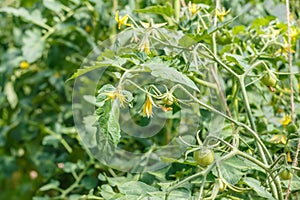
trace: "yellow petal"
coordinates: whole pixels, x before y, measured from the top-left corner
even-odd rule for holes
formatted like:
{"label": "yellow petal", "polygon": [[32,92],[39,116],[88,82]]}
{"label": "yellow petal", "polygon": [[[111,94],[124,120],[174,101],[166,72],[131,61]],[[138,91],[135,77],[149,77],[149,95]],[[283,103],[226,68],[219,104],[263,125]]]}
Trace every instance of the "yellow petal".
{"label": "yellow petal", "polygon": [[116,15],[115,18],[116,22],[119,22],[119,11],[116,11]]}
{"label": "yellow petal", "polygon": [[290,151],[288,151],[287,154],[287,162],[292,162],[291,155],[290,156]]}
{"label": "yellow petal", "polygon": [[287,135],[283,135],[281,138],[280,142],[283,144],[286,144],[287,143],[286,136]]}
{"label": "yellow petal", "polygon": [[270,140],[270,142],[279,143],[279,142],[281,138],[280,139],[281,135],[279,134],[277,134],[273,136]]}
{"label": "yellow petal", "polygon": [[29,63],[26,61],[22,61],[19,66],[20,66],[21,69],[27,69],[29,67]]}
{"label": "yellow petal", "polygon": [[287,126],[291,121],[291,117],[288,115],[284,115],[284,117],[280,120],[279,121],[283,126]]}
{"label": "yellow petal", "polygon": [[144,105],[143,110],[143,116],[147,116],[148,118],[152,117],[152,113],[153,115],[152,110],[153,106],[152,104],[152,100],[150,96],[147,96],[147,98]]}
{"label": "yellow petal", "polygon": [[120,21],[121,23],[121,24],[125,25],[126,24],[128,19],[128,15],[126,15],[122,17]]}
{"label": "yellow petal", "polygon": [[151,23],[148,23],[140,21],[141,25],[146,29],[147,28],[149,28],[150,24]]}

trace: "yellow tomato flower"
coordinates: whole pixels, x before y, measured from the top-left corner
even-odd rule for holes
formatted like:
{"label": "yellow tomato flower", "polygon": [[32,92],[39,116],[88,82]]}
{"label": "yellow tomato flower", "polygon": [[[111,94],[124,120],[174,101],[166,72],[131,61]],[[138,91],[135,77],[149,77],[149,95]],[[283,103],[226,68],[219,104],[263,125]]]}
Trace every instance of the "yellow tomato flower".
{"label": "yellow tomato flower", "polygon": [[148,55],[151,53],[150,48],[150,43],[147,37],[144,37],[140,44],[138,48],[138,50],[142,52],[143,51]]}
{"label": "yellow tomato flower", "polygon": [[88,33],[90,33],[92,29],[92,27],[88,25],[85,26],[85,31]]}
{"label": "yellow tomato flower", "polygon": [[291,121],[291,117],[288,115],[284,115],[284,117],[280,120],[279,121],[284,127],[288,125]]}
{"label": "yellow tomato flower", "polygon": [[193,16],[200,10],[196,4],[192,3],[193,4],[189,3],[188,7],[189,11],[192,15]]}
{"label": "yellow tomato flower", "polygon": [[284,38],[284,45],[283,43],[281,49],[280,49],[276,52],[275,53],[275,54],[282,53],[286,58],[288,55],[288,53],[295,53],[295,51],[290,47],[289,49],[289,45],[288,43]]}
{"label": "yellow tomato flower", "polygon": [[262,37],[273,39],[277,38],[279,36],[280,32],[280,30],[277,30],[272,27],[271,27],[266,34],[265,33]]}
{"label": "yellow tomato flower", "polygon": [[287,162],[292,162],[291,155],[290,156],[290,151],[288,151],[286,155],[287,155]]}
{"label": "yellow tomato flower", "polygon": [[299,34],[298,30],[294,27],[291,27],[290,32],[290,36],[292,41],[295,41]]}
{"label": "yellow tomato flower", "polygon": [[104,93],[107,95],[108,99],[115,100],[118,98],[120,102],[122,107],[124,107],[124,103],[128,102],[127,101],[125,95],[120,94],[118,91],[114,91],[112,92]]}
{"label": "yellow tomato flower", "polygon": [[21,69],[28,69],[29,65],[30,64],[26,61],[22,61],[19,66]]}
{"label": "yellow tomato flower", "polygon": [[121,25],[130,26],[132,25],[130,24],[128,24],[127,21],[129,17],[127,14],[121,18],[119,16],[119,11],[116,11],[116,14],[115,19],[118,24],[118,29],[122,28],[121,27]]}
{"label": "yellow tomato flower", "polygon": [[230,9],[226,11],[224,7],[222,7],[222,11],[220,12],[217,8],[216,10],[216,14],[219,18],[221,22],[224,20],[224,16],[226,16],[230,11]]}
{"label": "yellow tomato flower", "polygon": [[270,142],[277,143],[279,143],[286,144],[287,140],[286,139],[286,135],[282,134],[277,134],[273,136],[270,140]]}
{"label": "yellow tomato flower", "polygon": [[143,107],[143,114],[144,118],[146,115],[148,118],[152,117],[153,113],[153,109],[152,111],[154,103],[151,97],[152,96],[147,95],[146,100]]}
{"label": "yellow tomato flower", "polygon": [[160,28],[166,25],[168,23],[164,22],[166,23],[158,23],[156,24],[154,23],[152,17],[149,22],[150,23],[146,22],[140,21],[141,24],[145,29],[150,28]]}

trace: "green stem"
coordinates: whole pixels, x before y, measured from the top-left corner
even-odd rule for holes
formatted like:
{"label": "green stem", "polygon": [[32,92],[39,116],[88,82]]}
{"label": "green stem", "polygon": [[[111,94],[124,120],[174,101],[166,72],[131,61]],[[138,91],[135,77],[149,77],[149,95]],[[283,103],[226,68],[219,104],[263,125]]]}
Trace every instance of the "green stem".
{"label": "green stem", "polygon": [[51,135],[55,136],[59,139],[61,143],[65,148],[68,152],[68,153],[72,153],[72,149],[66,141],[61,135],[55,133],[55,132],[44,126],[40,128],[43,129],[41,130]]}
{"label": "green stem", "polygon": [[[260,155],[262,159],[265,164],[269,164],[268,163],[267,159],[268,158],[271,162],[273,162],[272,158],[270,154],[270,153],[262,142],[257,134],[257,131],[256,126],[254,122],[254,118],[253,118],[250,106],[247,95],[244,81],[245,75],[243,75],[239,77],[242,92],[249,121],[250,121],[251,126],[254,131],[256,138],[256,142]],[[280,200],[283,199],[280,182],[279,178],[273,176],[275,175],[271,174],[271,177],[274,181],[273,183],[272,180],[268,179],[273,196],[280,199]],[[267,156],[267,158],[266,159],[266,154]]]}
{"label": "green stem", "polygon": [[86,172],[88,169],[90,164],[88,165],[87,165],[85,169],[77,176],[77,179],[75,175],[74,179],[75,177],[75,182],[71,185],[65,190],[62,193],[58,198],[59,199],[65,199],[68,194],[73,190],[78,187],[79,187],[80,182],[82,179],[85,174],[86,176]]}
{"label": "green stem", "polygon": [[198,78],[193,76],[189,76],[189,78],[190,78],[197,83],[198,83],[205,86],[213,89],[217,89],[217,88],[216,84],[204,81]]}
{"label": "green stem", "polygon": [[234,76],[238,78],[240,76],[230,68],[217,57],[217,55],[216,55],[207,47],[203,44],[202,43],[198,43],[199,45],[200,46],[204,48],[213,58],[213,59],[225,69]]}

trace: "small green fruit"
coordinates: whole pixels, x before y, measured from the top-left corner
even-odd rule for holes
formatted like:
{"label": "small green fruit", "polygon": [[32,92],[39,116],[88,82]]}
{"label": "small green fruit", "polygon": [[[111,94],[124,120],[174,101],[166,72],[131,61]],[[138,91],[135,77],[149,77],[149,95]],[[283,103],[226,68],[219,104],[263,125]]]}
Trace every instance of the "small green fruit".
{"label": "small green fruit", "polygon": [[193,155],[196,162],[200,165],[204,167],[205,167],[211,164],[212,162],[213,164],[214,158],[214,151],[210,149],[203,149],[195,151],[194,150],[194,154]]}
{"label": "small green fruit", "polygon": [[274,73],[273,73],[269,71],[269,72],[266,73],[261,79],[262,83],[267,86],[270,87],[274,87],[276,85],[277,79]]}
{"label": "small green fruit", "polygon": [[167,93],[166,97],[163,99],[163,103],[166,105],[171,106],[174,102],[174,98],[172,94],[171,93]]}
{"label": "small green fruit", "polygon": [[280,174],[280,178],[283,180],[287,180],[291,179],[293,175],[292,174],[288,169],[284,169]]}

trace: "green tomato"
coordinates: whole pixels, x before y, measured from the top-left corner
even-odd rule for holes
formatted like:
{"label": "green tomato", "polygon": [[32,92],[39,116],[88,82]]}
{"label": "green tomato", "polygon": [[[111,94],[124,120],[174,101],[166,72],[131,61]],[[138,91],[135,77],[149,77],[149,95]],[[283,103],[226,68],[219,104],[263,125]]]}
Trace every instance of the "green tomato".
{"label": "green tomato", "polygon": [[267,86],[270,87],[274,87],[276,84],[277,80],[275,74],[269,71],[269,72],[266,73],[261,79],[262,83]]}
{"label": "green tomato", "polygon": [[174,103],[174,99],[173,95],[169,93],[170,94],[166,94],[168,95],[163,99],[163,103],[166,105],[170,106]]}
{"label": "green tomato", "polygon": [[200,165],[204,167],[205,167],[211,164],[214,160],[214,151],[210,149],[203,149],[195,151],[194,150],[194,154],[193,155],[196,162]]}
{"label": "green tomato", "polygon": [[288,169],[284,169],[280,174],[280,178],[283,180],[290,180],[288,179],[292,178],[293,175],[292,174]]}

